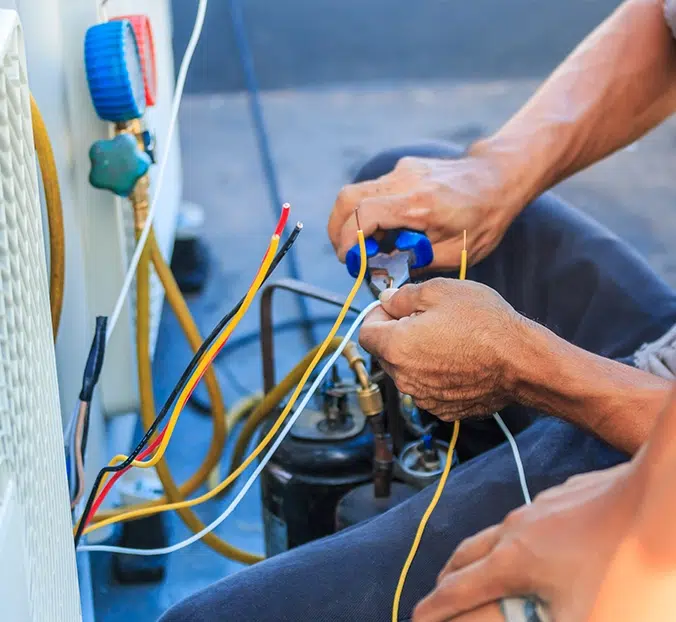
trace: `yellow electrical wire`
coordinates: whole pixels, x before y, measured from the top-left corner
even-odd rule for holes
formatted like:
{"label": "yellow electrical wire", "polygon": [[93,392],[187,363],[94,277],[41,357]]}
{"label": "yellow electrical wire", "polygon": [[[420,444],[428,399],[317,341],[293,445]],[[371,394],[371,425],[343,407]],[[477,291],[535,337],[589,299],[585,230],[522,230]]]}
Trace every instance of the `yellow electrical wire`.
{"label": "yellow electrical wire", "polygon": [[[156,413],[154,401],[152,377],[152,366],[150,355],[150,260],[152,243],[144,248],[137,270],[137,301],[136,310],[138,377],[142,422],[147,429],[152,423]],[[264,559],[259,555],[253,554],[233,546],[213,533],[208,533],[203,539],[203,543],[225,557],[244,564],[253,564]],[[166,460],[162,458],[157,464],[156,471],[169,502],[178,502],[185,499],[173,478]],[[191,509],[184,508],[177,511],[180,518],[193,533],[200,533],[206,526]]]}
{"label": "yellow electrical wire", "polygon": [[[276,253],[279,243],[279,236],[275,235],[271,238],[269,249],[252,285],[246,295],[241,307],[224,330],[205,353],[177,400],[168,423],[166,432],[161,443],[151,459],[145,460],[133,460],[132,466],[140,468],[149,468],[156,465],[163,456],[170,440],[178,420],[178,416],[187,402],[192,391],[225,342],[248,310],[263,282]],[[126,455],[116,455],[109,464],[114,465],[127,459]]]}
{"label": "yellow electrical wire", "polygon": [[[410,550],[401,572],[395,592],[392,609],[392,622],[398,622],[398,617],[401,597],[407,576],[418,549],[426,526],[441,496],[451,469],[453,454],[459,433],[460,424],[457,419],[454,423],[452,437],[450,441],[445,465],[434,495],[429,505],[421,519]],[[463,235],[464,240],[463,249],[461,253],[461,261],[459,275],[459,280],[465,280],[466,276],[467,266],[466,230]]]}
{"label": "yellow electrical wire", "polygon": [[[150,501],[146,501],[119,508],[100,510],[92,520],[97,522],[124,512],[147,507],[157,506],[169,502],[182,500],[192,494],[206,482],[213,470],[217,470],[230,427],[231,415],[238,415],[237,410],[226,415],[221,392],[214,370],[208,370],[205,374],[204,379],[209,397],[213,407],[213,429],[208,449],[202,463],[193,474],[177,488],[180,494],[178,498],[172,498],[167,495]],[[152,228],[147,243],[152,263],[164,289],[167,302],[173,311],[192,350],[196,352],[200,346],[202,338],[172,273],[160,250]],[[152,424],[155,414],[154,408],[141,408],[141,421],[146,429]],[[152,399],[149,394],[145,399]]]}
{"label": "yellow electrical wire", "polygon": [[[336,320],[329,333],[318,349],[312,361],[305,371],[281,414],[264,438],[242,464],[214,489],[194,499],[152,508],[146,508],[125,513],[89,526],[84,531],[84,535],[96,530],[120,522],[136,519],[166,511],[175,510],[196,506],[215,497],[233,483],[269,444],[283,424],[286,418],[293,407],[314,369],[321,360],[340,327],[365,277],[367,261],[364,236],[363,231],[359,228],[358,235],[361,263],[359,273],[351,290]],[[261,268],[260,274],[265,274],[268,268]],[[273,250],[270,256],[275,255]]]}

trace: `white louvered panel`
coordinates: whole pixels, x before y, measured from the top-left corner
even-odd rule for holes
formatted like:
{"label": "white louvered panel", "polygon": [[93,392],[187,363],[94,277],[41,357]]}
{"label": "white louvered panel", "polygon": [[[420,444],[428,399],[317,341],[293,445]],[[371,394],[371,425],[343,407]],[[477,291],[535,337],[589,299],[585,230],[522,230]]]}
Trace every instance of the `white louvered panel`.
{"label": "white louvered panel", "polygon": [[2,566],[18,570],[11,577],[11,592],[17,594],[23,584],[29,601],[19,598],[14,601],[26,605],[23,614],[17,605],[10,611],[2,604],[2,622],[68,622],[80,620],[80,613],[68,498],[49,305],[47,277],[23,45],[17,16],[14,11],[0,11],[0,294],[0,499],[0,558]]}

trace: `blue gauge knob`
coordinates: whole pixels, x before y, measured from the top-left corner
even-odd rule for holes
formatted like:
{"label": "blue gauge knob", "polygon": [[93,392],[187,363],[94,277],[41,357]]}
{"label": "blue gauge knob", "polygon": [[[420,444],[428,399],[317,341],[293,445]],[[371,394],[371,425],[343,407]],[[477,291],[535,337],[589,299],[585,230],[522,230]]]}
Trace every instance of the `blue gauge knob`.
{"label": "blue gauge knob", "polygon": [[129,21],[121,20],[102,23],[89,28],[86,34],[84,48],[86,73],[90,94],[97,113],[101,119],[111,122],[123,122],[142,117],[146,108],[146,102],[142,66],[134,31]]}
{"label": "blue gauge knob", "polygon": [[108,190],[122,197],[128,197],[139,179],[147,173],[152,163],[150,156],[139,147],[136,137],[130,134],[121,134],[112,139],[96,141],[91,147],[89,153],[91,164],[89,179],[91,185],[97,188]]}

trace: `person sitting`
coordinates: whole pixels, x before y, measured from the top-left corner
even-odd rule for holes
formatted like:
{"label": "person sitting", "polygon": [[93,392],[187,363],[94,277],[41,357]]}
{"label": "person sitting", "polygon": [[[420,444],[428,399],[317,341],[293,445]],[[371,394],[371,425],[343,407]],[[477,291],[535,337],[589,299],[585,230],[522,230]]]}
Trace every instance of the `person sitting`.
{"label": "person sitting", "polygon": [[[329,219],[328,234],[341,261],[356,239],[355,208],[365,234],[401,227],[424,231],[434,244],[434,270],[449,277],[457,267],[465,229],[471,265],[466,282],[443,277],[404,287],[384,300],[361,327],[360,344],[378,359],[402,392],[411,395],[419,407],[448,422],[462,418],[461,437],[498,439],[499,429],[477,418],[501,409],[508,426],[515,431],[531,493],[545,491],[580,473],[618,467],[589,477],[575,494],[574,480],[549,507],[566,507],[566,494],[608,497],[613,473],[626,471],[625,461],[643,446],[669,393],[676,364],[676,294],[626,242],[548,191],[552,186],[640,138],[676,111],[676,44],[664,15],[674,10],[672,0],[627,0],[577,48],[502,128],[464,150],[448,144],[419,145],[384,151],[365,164],[354,181],[340,192]],[[435,490],[431,487],[369,522],[269,559],[233,575],[181,602],[164,615],[162,622],[232,620],[337,622],[390,620],[394,590],[420,520]],[[444,597],[443,583],[425,603],[442,601],[452,616],[527,587],[528,582],[511,584],[502,574],[487,574],[479,589],[460,581],[484,554],[470,543],[489,545],[496,529],[458,548],[462,541],[499,523],[524,503],[511,449],[503,443],[475,456],[452,470],[408,575],[400,607],[400,620],[410,620],[414,608],[434,587],[451,554],[452,597]],[[559,573],[527,555],[527,562],[548,581],[539,593],[558,613],[589,576],[579,559]],[[558,533],[551,546],[576,540],[592,546],[580,520],[555,522]],[[535,517],[549,510],[541,500],[518,516]],[[565,550],[542,549],[556,563],[565,563]],[[421,605],[415,620],[430,620],[432,605]],[[610,525],[620,519],[593,505]],[[463,588],[468,592],[460,607],[452,603]]]}

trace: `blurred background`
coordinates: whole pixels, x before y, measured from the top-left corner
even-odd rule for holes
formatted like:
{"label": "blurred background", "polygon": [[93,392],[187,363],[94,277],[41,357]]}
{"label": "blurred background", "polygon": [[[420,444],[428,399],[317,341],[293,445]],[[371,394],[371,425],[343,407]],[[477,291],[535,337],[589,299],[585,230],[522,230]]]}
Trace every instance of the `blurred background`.
{"label": "blurred background", "polygon": [[[616,0],[513,0],[504,3],[493,0],[313,0],[243,0],[241,18],[234,28],[229,1],[211,0],[204,33],[192,63],[180,119],[185,198],[204,208],[205,220],[199,231],[209,256],[209,277],[204,291],[191,299],[191,307],[205,333],[244,292],[274,224],[274,213],[250,110],[252,67],[258,84],[267,138],[282,198],[293,204],[293,219],[302,220],[306,227],[296,248],[303,279],[343,294],[352,282],[333,254],[324,229],[337,192],[367,158],[386,147],[427,140],[450,140],[465,144],[494,130],[514,113],[565,55],[620,3]],[[676,284],[676,255],[668,255],[676,226],[674,205],[676,125],[673,119],[650,136],[562,185],[557,191],[633,243],[672,284]],[[165,582],[148,586],[122,586],[110,582],[106,557],[96,557],[96,609],[100,620],[151,620],[179,599],[238,569],[238,565],[220,558],[200,543],[169,558]],[[165,308],[155,358],[156,395],[163,400],[180,370],[188,354],[172,314]],[[260,357],[256,343],[218,359],[227,404],[245,392],[261,389]],[[191,410],[178,426],[183,442],[170,445],[169,457],[178,479],[191,472],[208,442],[210,419]],[[219,530],[235,544],[254,551],[263,551],[258,492],[255,487],[235,513]],[[197,0],[173,0],[175,65],[181,58],[194,22]],[[278,374],[288,369],[305,351],[299,332],[288,332],[278,338]],[[276,321],[298,317],[295,302],[280,295],[275,307]],[[237,335],[258,328],[257,312],[248,314]],[[172,516],[170,541],[187,536],[185,528]],[[243,31],[250,40],[250,56],[236,44]],[[199,510],[206,520],[217,516],[217,506]],[[310,305],[312,315],[327,315],[322,305]]]}

